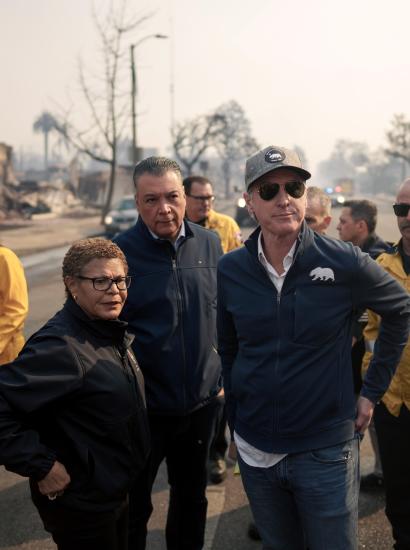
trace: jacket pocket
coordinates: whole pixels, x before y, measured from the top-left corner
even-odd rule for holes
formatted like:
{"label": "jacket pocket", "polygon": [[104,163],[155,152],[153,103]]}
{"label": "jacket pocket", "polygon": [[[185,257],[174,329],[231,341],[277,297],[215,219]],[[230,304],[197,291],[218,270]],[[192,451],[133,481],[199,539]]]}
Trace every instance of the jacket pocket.
{"label": "jacket pocket", "polygon": [[314,461],[318,462],[322,464],[334,465],[341,464],[348,464],[352,461],[353,453],[352,448],[355,440],[350,440],[340,444],[320,449],[313,450],[310,454]]}
{"label": "jacket pocket", "polygon": [[86,445],[77,445],[75,450],[78,460],[67,460],[62,456],[61,461],[67,469],[71,479],[70,483],[65,491],[68,493],[83,493],[88,492],[89,488],[92,486],[95,473],[95,462],[91,452]]}

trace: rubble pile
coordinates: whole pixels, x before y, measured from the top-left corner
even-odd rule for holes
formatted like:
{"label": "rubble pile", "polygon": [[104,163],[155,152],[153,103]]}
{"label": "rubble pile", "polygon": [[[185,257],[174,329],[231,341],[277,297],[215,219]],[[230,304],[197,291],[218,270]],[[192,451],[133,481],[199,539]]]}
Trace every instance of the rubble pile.
{"label": "rubble pile", "polygon": [[25,219],[29,219],[35,214],[53,213],[57,215],[63,214],[74,207],[82,204],[81,202],[62,180],[57,180],[52,182],[46,181],[23,180],[17,184],[13,184],[3,185],[0,189],[0,219],[20,217]]}

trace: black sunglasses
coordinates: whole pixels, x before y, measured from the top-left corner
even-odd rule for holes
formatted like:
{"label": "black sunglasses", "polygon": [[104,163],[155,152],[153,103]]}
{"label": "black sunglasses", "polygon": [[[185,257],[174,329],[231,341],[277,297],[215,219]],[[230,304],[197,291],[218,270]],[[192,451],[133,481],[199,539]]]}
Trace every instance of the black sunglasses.
{"label": "black sunglasses", "polygon": [[[256,190],[259,194],[262,200],[269,201],[273,199],[278,193],[280,188],[280,184],[276,183],[267,183],[262,183],[257,186]],[[288,195],[292,196],[294,198],[298,198],[302,197],[305,191],[305,182],[301,181],[293,181],[291,182],[287,182],[284,187]]]}
{"label": "black sunglasses", "polygon": [[410,204],[404,203],[400,203],[396,204],[393,204],[393,208],[394,212],[397,217],[407,217],[408,214],[410,209]]}

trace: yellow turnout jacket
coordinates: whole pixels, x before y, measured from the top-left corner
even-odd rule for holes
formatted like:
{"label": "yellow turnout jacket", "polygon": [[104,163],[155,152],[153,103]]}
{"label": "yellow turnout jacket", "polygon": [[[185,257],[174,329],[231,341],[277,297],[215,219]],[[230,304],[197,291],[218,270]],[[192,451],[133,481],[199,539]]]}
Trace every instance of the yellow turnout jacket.
{"label": "yellow turnout jacket", "polygon": [[25,319],[28,312],[28,296],[26,280],[24,274],[23,268],[17,256],[9,249],[0,245],[0,365],[10,362],[17,356],[24,344],[23,328]]}
{"label": "yellow turnout jacket", "polygon": [[[404,349],[401,359],[394,376],[387,391],[381,399],[391,414],[398,417],[403,403],[410,411],[410,339]],[[375,260],[409,292],[410,290],[410,275],[406,275],[400,254],[396,246],[396,251],[393,253],[383,253]],[[367,369],[372,355],[373,346],[378,335],[380,320],[379,316],[369,310],[369,318],[368,323],[364,331],[366,350],[362,365],[363,377]]]}

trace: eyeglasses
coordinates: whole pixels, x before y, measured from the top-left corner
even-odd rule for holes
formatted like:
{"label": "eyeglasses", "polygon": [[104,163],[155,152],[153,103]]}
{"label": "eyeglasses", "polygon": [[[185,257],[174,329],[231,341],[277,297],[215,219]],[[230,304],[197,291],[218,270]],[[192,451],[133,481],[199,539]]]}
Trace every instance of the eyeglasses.
{"label": "eyeglasses", "polygon": [[[273,199],[278,193],[280,188],[280,184],[276,183],[262,183],[257,186],[256,189],[262,200],[269,201]],[[294,181],[285,183],[284,186],[287,193],[294,198],[298,198],[302,197],[305,191],[305,182],[301,181]]]}
{"label": "eyeglasses", "polygon": [[393,208],[394,212],[397,217],[407,217],[408,214],[410,209],[410,204],[404,203],[400,203],[396,204],[393,204]]}
{"label": "eyeglasses", "polygon": [[195,200],[202,201],[204,202],[207,201],[213,202],[215,200],[215,196],[214,195],[202,196],[192,195],[188,194],[189,197]]}
{"label": "eyeglasses", "polygon": [[88,280],[92,281],[94,289],[98,291],[106,291],[111,289],[113,283],[115,283],[119,291],[122,291],[128,289],[131,283],[131,276],[120,277],[113,279],[105,277],[96,277],[94,278],[77,275],[77,278],[84,280]]}

